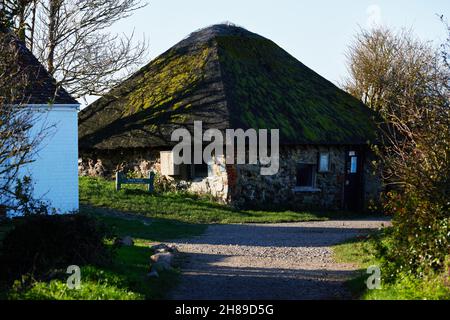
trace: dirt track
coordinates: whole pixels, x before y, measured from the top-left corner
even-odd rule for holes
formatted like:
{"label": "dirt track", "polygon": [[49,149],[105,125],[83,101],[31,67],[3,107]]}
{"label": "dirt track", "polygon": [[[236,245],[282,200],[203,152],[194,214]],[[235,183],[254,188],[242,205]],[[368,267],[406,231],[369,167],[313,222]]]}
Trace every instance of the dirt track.
{"label": "dirt track", "polygon": [[331,246],[366,233],[389,223],[382,220],[343,220],[338,221],[312,222],[277,224],[211,225],[203,235],[195,238],[173,241],[182,253],[182,277],[180,285],[171,293],[171,299],[345,299],[350,299],[351,295],[343,284],[355,272],[355,267],[347,264],[340,264],[333,261]]}

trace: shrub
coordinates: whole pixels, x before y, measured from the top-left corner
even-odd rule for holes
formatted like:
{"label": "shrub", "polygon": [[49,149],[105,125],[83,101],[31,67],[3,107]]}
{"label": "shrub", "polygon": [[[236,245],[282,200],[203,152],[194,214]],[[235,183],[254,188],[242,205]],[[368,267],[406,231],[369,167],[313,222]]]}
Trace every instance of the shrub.
{"label": "shrub", "polygon": [[31,177],[26,176],[21,179],[17,179],[15,188],[14,192],[15,204],[13,208],[16,213],[21,216],[26,216],[39,214],[44,215],[52,214],[57,213],[55,209],[51,207],[49,203],[43,200],[34,198],[33,194],[34,190],[34,186]]}
{"label": "shrub", "polygon": [[385,209],[394,215],[393,222],[392,235],[393,243],[389,246],[380,246],[379,250],[385,258],[385,265],[393,278],[400,272],[412,273],[421,276],[431,273],[444,271],[447,257],[449,255],[450,241],[450,218],[448,212],[445,206],[434,203],[412,193],[400,193],[391,192],[386,195]]}
{"label": "shrub", "polygon": [[105,238],[113,238],[107,228],[96,220],[88,216],[79,214],[71,215],[37,215],[19,218],[15,218],[15,227],[5,236],[0,257],[0,272],[4,280],[11,281],[23,275],[27,275],[33,279],[43,279],[51,274],[54,270],[65,269],[70,265],[103,265],[112,261],[112,251],[104,243]]}

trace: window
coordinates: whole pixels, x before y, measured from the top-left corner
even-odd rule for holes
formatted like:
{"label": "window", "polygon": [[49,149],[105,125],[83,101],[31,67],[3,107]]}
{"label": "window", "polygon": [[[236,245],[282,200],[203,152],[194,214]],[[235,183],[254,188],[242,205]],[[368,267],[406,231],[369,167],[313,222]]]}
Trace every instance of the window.
{"label": "window", "polygon": [[296,186],[299,187],[309,187],[313,188],[315,183],[315,174],[314,174],[316,166],[311,164],[298,164],[297,166],[296,179]]}
{"label": "window", "polygon": [[319,153],[319,172],[329,172],[330,170],[330,155],[327,151],[326,153]]}
{"label": "window", "polygon": [[356,156],[352,156],[351,158],[350,165],[350,173],[357,173],[357,158]]}

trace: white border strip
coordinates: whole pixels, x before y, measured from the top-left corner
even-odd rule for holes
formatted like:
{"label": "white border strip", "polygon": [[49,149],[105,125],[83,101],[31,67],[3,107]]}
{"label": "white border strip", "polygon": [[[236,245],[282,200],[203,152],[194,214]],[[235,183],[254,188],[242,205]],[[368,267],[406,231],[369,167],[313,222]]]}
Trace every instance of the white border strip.
{"label": "white border strip", "polygon": [[69,109],[74,109],[78,111],[80,110],[80,108],[81,104],[24,104],[24,106],[32,108],[43,109],[59,111],[63,111]]}

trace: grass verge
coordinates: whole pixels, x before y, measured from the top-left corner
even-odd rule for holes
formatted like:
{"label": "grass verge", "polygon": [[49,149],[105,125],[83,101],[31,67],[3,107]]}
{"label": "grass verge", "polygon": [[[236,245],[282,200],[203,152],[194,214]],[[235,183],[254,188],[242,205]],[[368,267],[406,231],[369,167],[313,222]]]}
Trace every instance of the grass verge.
{"label": "grass verge", "polygon": [[[153,253],[149,245],[151,243],[192,236],[200,234],[205,230],[206,226],[161,219],[153,219],[149,222],[124,216],[111,216],[94,208],[82,207],[82,213],[92,215],[113,229],[114,233],[119,236],[131,236],[135,241],[135,245],[131,247],[122,247],[117,250],[114,261],[111,265],[104,267],[85,266],[81,268],[81,290],[69,290],[66,283],[68,277],[63,270],[59,270],[51,281],[31,281],[32,285],[22,286],[18,280],[12,288],[3,288],[0,293],[0,298],[18,300],[26,299],[39,300],[127,300],[160,299],[166,298],[169,291],[177,285],[179,278],[179,269],[161,272],[159,278],[150,278],[146,277],[150,267],[150,257]],[[12,225],[4,225],[0,230],[9,230]]]}
{"label": "grass verge", "polygon": [[357,218],[357,216],[338,212],[329,213],[305,211],[279,210],[238,210],[212,201],[202,196],[183,193],[150,194],[137,186],[127,186],[117,193],[114,188],[114,182],[98,178],[80,177],[80,203],[100,208],[105,208],[142,215],[147,217],[164,219],[189,223],[199,223],[203,224],[214,223],[272,223],[306,221],[316,221],[327,220],[331,218]]}
{"label": "grass verge", "polygon": [[386,283],[383,279],[383,269],[381,269],[381,289],[368,290],[365,282],[370,275],[365,272],[370,265],[382,266],[381,259],[377,252],[376,242],[382,241],[388,244],[390,241],[390,229],[384,229],[384,230],[374,233],[366,237],[359,237],[333,247],[334,259],[340,263],[351,263],[355,265],[360,269],[355,277],[347,282],[348,287],[352,293],[354,298],[366,300],[445,300],[450,299],[450,287],[445,284],[445,276],[441,274],[419,279],[410,275],[402,274],[393,282]]}

